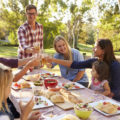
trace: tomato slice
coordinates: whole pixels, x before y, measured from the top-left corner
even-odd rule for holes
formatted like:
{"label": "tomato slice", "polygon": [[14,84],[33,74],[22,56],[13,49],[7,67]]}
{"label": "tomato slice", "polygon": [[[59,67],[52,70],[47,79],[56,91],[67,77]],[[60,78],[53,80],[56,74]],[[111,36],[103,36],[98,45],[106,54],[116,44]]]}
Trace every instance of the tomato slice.
{"label": "tomato slice", "polygon": [[108,102],[103,102],[103,105],[106,105],[107,103]]}
{"label": "tomato slice", "polygon": [[46,106],[48,106],[48,103],[46,103]]}
{"label": "tomato slice", "polygon": [[63,86],[67,83],[62,83],[62,87]]}
{"label": "tomato slice", "polygon": [[75,86],[75,88],[81,88],[79,86]]}
{"label": "tomato slice", "polygon": [[17,86],[19,84],[15,83],[14,86]]}
{"label": "tomato slice", "polygon": [[119,105],[117,109],[120,110],[120,106]]}

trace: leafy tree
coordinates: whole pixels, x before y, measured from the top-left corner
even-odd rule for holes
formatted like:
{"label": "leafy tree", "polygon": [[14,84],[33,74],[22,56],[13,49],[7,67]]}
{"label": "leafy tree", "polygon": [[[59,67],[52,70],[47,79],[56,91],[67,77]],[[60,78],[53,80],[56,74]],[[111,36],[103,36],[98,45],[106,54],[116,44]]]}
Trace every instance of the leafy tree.
{"label": "leafy tree", "polygon": [[98,35],[102,38],[109,38],[112,42],[115,50],[119,50],[120,48],[120,39],[119,41],[120,37],[120,24],[119,19],[120,17],[118,4],[116,4],[113,6],[110,4],[109,4],[105,6],[105,4],[103,4],[104,8],[103,12],[103,16],[101,18],[99,22],[100,22],[97,26],[100,30],[100,35]]}
{"label": "leafy tree", "polygon": [[[73,48],[77,48],[77,45],[79,37],[80,32],[85,31],[81,29],[83,28],[82,27],[85,23],[86,22],[92,22],[92,18],[89,11],[90,11],[91,7],[92,7],[92,3],[91,0],[83,0],[81,6],[79,7],[76,2],[78,1],[75,0],[75,4],[71,3],[70,7],[71,19],[72,20],[69,20],[67,24],[68,30],[68,35],[70,39],[72,36],[73,40]],[[85,37],[81,40],[85,41]]]}

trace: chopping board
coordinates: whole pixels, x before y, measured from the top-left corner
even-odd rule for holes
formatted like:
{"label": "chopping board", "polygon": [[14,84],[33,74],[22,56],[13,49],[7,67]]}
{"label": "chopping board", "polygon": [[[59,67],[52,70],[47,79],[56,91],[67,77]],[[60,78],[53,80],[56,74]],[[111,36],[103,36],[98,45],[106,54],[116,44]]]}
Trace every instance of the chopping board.
{"label": "chopping board", "polygon": [[[66,110],[73,109],[75,105],[75,104],[71,102],[68,100],[66,99],[68,98],[66,98],[62,95],[64,97],[65,102],[63,103],[54,103],[55,105],[64,110]],[[84,102],[82,103],[89,103],[93,101],[89,99],[79,95],[79,94],[72,92],[71,93],[79,99],[80,99]],[[57,92],[55,93],[61,95],[59,92]]]}

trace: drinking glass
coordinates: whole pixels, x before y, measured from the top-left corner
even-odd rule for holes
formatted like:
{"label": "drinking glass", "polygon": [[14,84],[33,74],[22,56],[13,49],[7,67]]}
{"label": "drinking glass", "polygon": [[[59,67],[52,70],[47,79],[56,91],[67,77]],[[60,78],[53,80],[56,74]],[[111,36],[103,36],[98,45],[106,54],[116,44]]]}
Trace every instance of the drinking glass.
{"label": "drinking glass", "polygon": [[22,105],[26,105],[31,99],[33,97],[33,93],[32,89],[24,88],[23,87],[20,91],[20,99],[22,103]]}
{"label": "drinking glass", "polygon": [[40,52],[40,42],[35,42],[34,44],[33,42],[33,47],[35,47],[36,51],[39,52]]}

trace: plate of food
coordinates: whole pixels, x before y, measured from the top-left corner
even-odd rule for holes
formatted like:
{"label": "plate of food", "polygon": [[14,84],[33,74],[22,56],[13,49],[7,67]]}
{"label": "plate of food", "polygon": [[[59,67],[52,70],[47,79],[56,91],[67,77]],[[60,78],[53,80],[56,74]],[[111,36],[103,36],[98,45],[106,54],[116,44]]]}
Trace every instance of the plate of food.
{"label": "plate of food", "polygon": [[25,88],[29,88],[35,86],[31,83],[27,83],[29,82],[23,80],[16,82],[12,82],[12,87],[11,85],[12,88],[17,90],[18,89]]}
{"label": "plate of food", "polygon": [[54,116],[55,117],[44,119],[47,120],[81,120],[79,118],[74,115],[68,114],[60,114],[62,115]]}
{"label": "plate of food", "polygon": [[55,105],[49,100],[43,96],[36,96],[34,97],[35,103],[35,104],[33,108],[34,109],[43,108],[53,106]]}
{"label": "plate of food", "polygon": [[45,78],[58,77],[58,75],[54,73],[44,73],[40,75],[44,78]]}
{"label": "plate of food", "polygon": [[37,81],[43,78],[42,77],[40,74],[34,74],[32,75],[27,75],[23,76],[23,79],[30,81]]}
{"label": "plate of food", "polygon": [[76,82],[68,82],[66,83],[59,83],[59,86],[68,90],[74,89],[78,89],[85,88],[84,86]]}
{"label": "plate of food", "polygon": [[[54,106],[54,104],[49,100],[43,96],[34,96],[34,101],[35,101],[33,109],[46,108],[47,107]],[[18,103],[20,99],[17,99]],[[26,99],[27,102],[29,99]]]}
{"label": "plate of food", "polygon": [[99,100],[101,101],[92,102],[94,103],[89,103],[90,106],[94,107],[94,109],[103,114],[107,116],[116,115],[116,114],[120,114],[120,104],[112,100]]}

